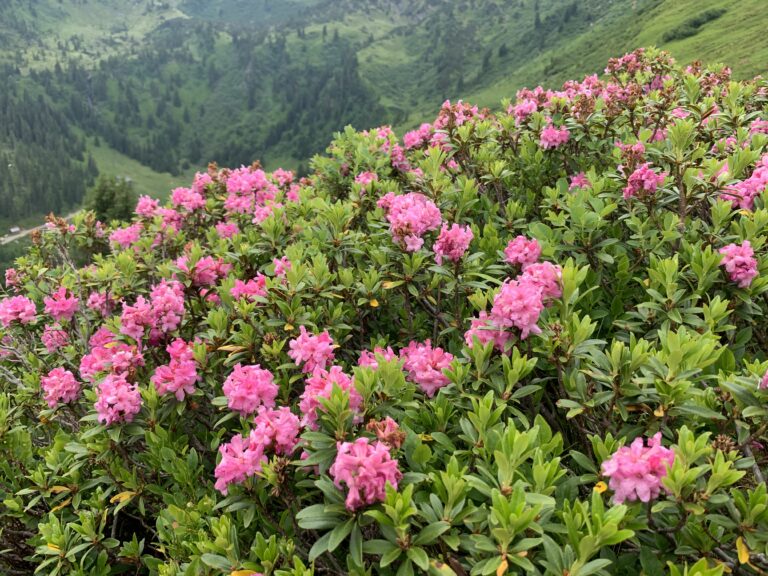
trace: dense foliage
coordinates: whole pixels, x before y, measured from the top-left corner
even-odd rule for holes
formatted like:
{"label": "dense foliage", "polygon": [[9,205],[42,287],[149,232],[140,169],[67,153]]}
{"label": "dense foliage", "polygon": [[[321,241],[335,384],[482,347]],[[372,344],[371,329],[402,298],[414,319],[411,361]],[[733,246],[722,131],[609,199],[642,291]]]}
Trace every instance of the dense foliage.
{"label": "dense foliage", "polygon": [[0,560],[7,574],[333,574],[699,574],[760,574],[768,570],[768,444],[765,313],[768,309],[767,212],[763,193],[768,181],[768,83],[730,81],[728,69],[677,68],[665,53],[639,51],[609,62],[604,81],[591,76],[555,91],[522,89],[506,111],[496,115],[461,102],[444,104],[436,120],[398,139],[389,128],[340,134],[302,180],[283,170],[266,173],[257,165],[229,170],[211,166],[187,188],[174,189],[168,206],[141,196],[132,223],[107,227],[86,213],[70,224],[54,218],[6,276],[6,294],[0,302],[0,447]]}

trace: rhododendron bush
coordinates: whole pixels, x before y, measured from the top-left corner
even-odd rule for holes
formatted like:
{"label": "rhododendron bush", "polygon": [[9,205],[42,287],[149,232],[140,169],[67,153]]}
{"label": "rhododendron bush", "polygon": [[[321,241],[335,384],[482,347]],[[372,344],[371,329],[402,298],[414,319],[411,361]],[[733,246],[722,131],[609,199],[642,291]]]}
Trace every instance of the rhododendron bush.
{"label": "rhododendron bush", "polygon": [[163,205],[143,196],[132,222],[101,224],[86,212],[69,224],[53,218],[6,276],[0,306],[0,571],[9,574],[278,574],[525,574],[585,576],[592,574],[763,574],[768,572],[768,327],[768,212],[765,208],[768,82],[731,82],[727,68],[677,67],[665,53],[641,50],[610,61],[604,76],[566,83],[562,90],[524,89],[498,113],[446,101],[436,119],[399,139],[389,128],[340,134],[305,178],[255,165],[223,170],[213,164]]}

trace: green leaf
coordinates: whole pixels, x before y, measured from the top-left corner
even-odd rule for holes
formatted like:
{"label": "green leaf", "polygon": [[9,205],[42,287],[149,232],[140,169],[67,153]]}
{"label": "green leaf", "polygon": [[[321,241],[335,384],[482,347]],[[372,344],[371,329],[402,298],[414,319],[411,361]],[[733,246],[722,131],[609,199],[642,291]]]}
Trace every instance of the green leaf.
{"label": "green leaf", "polygon": [[443,521],[439,521],[429,525],[422,529],[419,533],[413,540],[413,544],[417,546],[429,545],[436,541],[439,536],[450,529],[451,525],[447,522]]}
{"label": "green leaf", "polygon": [[225,571],[229,571],[233,569],[231,562],[225,557],[216,554],[206,553],[201,556],[202,562],[207,566]]}

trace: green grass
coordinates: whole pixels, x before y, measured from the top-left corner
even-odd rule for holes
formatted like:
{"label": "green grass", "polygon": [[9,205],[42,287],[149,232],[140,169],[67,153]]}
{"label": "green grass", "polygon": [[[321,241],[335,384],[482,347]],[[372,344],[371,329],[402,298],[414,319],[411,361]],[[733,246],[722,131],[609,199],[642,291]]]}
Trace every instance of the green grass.
{"label": "green grass", "polygon": [[[97,163],[100,173],[104,174],[131,178],[136,192],[141,195],[145,194],[156,198],[165,199],[173,188],[189,185],[196,171],[193,167],[185,174],[174,176],[168,173],[159,173],[124,155],[104,145],[94,147],[93,142],[89,142],[89,150]],[[205,166],[200,166],[198,170],[204,170]]]}

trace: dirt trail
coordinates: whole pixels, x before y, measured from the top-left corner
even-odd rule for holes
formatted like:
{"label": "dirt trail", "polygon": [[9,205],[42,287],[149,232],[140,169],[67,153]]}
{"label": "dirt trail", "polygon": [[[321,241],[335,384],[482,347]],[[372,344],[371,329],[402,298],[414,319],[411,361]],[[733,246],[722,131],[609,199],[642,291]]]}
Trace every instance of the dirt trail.
{"label": "dirt trail", "polygon": [[[5,245],[20,239],[30,234],[34,231],[44,228],[45,224],[28,229],[23,230],[15,234],[4,236],[0,238],[0,245]],[[65,220],[69,220],[80,211],[76,211],[69,214],[64,217]]]}

